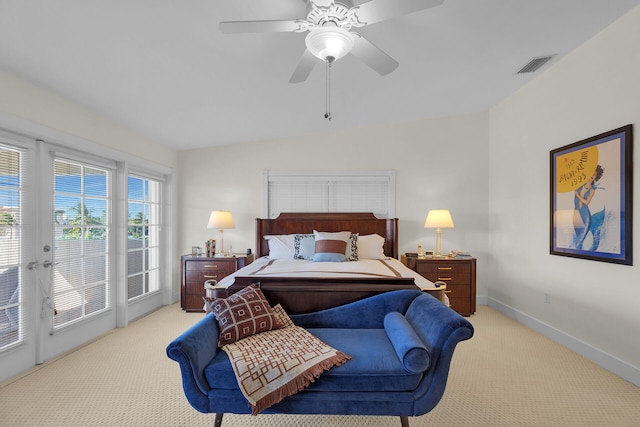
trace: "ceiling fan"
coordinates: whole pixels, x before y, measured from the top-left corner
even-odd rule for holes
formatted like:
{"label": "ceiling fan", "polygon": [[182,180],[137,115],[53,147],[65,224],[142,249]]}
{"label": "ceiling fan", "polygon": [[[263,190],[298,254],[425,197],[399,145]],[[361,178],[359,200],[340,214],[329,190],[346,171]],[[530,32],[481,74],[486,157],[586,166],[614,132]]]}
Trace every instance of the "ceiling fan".
{"label": "ceiling fan", "polygon": [[399,63],[361,35],[350,29],[364,26],[400,16],[441,5],[445,0],[371,0],[357,5],[351,0],[305,0],[308,4],[308,11],[305,19],[252,21],[226,21],[219,24],[220,30],[225,33],[284,32],[309,32],[305,38],[306,49],[290,79],[289,83],[297,83],[305,81],[313,69],[318,57],[329,64],[349,53],[358,58],[381,75],[386,75],[396,69]]}

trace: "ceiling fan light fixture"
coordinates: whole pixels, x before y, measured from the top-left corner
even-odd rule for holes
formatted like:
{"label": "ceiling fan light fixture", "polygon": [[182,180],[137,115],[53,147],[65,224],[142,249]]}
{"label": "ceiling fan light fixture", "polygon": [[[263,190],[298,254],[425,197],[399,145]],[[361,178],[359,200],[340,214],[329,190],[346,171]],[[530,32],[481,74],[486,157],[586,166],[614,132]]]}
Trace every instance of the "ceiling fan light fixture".
{"label": "ceiling fan light fixture", "polygon": [[325,26],[310,31],[306,37],[305,42],[308,50],[315,56],[326,62],[330,57],[334,61],[339,59],[349,53],[353,46],[354,42],[352,34],[348,31],[336,26]]}

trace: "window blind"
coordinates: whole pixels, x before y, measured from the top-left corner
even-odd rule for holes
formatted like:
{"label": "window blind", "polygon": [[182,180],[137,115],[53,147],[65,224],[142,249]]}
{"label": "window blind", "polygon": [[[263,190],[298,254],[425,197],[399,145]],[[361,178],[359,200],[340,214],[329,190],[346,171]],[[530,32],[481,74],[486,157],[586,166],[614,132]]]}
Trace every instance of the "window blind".
{"label": "window blind", "polygon": [[274,218],[283,212],[373,212],[378,218],[391,218],[395,216],[395,171],[385,170],[383,171],[265,171],[264,177],[265,181],[264,186],[266,194],[265,215],[270,218]]}
{"label": "window blind", "polygon": [[53,325],[54,329],[105,310],[109,308],[109,295],[111,291],[109,272],[109,239],[111,219],[111,171],[91,164],[59,158],[54,158],[54,171],[54,253],[53,292],[54,308]]}
{"label": "window blind", "polygon": [[23,281],[20,267],[22,263],[22,225],[23,194],[25,182],[24,169],[25,156],[23,152],[8,146],[0,145],[0,349],[6,348],[22,342],[25,338],[25,328],[24,302],[20,295]]}

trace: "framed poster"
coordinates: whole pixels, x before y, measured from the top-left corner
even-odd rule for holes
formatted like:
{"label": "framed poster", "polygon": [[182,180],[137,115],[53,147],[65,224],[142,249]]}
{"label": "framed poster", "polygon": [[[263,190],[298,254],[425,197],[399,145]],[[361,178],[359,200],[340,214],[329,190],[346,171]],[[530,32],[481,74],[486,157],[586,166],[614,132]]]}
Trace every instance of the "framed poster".
{"label": "framed poster", "polygon": [[632,125],[628,125],[560,148],[550,151],[550,197],[550,254],[628,265],[632,265],[632,182],[633,164]]}

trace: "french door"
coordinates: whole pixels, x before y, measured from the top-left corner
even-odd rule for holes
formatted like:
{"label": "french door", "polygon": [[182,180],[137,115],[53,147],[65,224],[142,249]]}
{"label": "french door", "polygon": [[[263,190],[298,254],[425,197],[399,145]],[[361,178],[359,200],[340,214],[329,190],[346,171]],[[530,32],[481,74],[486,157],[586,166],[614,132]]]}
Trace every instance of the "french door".
{"label": "french door", "polygon": [[112,198],[115,165],[77,156],[42,141],[33,141],[13,135],[0,134],[0,381],[73,348],[115,327],[116,321],[113,257]]}

